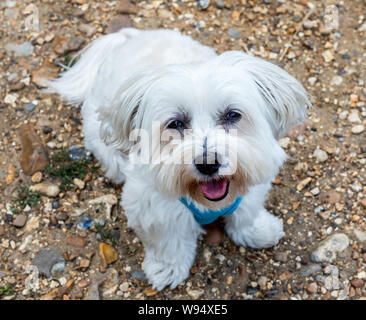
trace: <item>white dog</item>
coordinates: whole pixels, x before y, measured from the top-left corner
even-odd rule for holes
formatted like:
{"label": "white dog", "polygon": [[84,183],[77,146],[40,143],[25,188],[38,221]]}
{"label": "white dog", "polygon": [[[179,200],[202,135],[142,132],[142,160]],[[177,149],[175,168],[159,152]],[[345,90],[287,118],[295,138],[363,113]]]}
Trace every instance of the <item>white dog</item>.
{"label": "white dog", "polygon": [[[281,220],[268,212],[264,207],[265,198],[273,179],[287,156],[277,142],[291,127],[305,120],[310,103],[305,90],[298,81],[276,65],[237,51],[230,51],[218,56],[215,51],[177,32],[168,30],[143,31],[129,28],[102,37],[91,44],[74,66],[50,84],[51,90],[65,97],[70,104],[82,104],[83,130],[86,148],[92,151],[100,163],[107,177],[117,183],[124,182],[121,204],[125,211],[129,226],[135,230],[145,248],[144,270],[150,283],[159,291],[169,284],[172,289],[187,278],[194,260],[198,236],[206,231],[201,227],[223,215],[227,233],[237,245],[264,248],[276,245],[284,234]],[[131,153],[135,156],[147,155],[148,162],[131,160]],[[135,141],[136,132],[141,141]]]}

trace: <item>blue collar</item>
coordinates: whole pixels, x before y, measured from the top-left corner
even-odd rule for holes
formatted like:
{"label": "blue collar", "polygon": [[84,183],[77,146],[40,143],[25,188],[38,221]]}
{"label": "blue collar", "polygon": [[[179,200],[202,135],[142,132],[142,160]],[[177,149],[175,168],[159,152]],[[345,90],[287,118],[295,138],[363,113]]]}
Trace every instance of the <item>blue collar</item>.
{"label": "blue collar", "polygon": [[182,197],[182,198],[178,199],[192,212],[195,219],[198,223],[202,225],[206,225],[211,223],[213,222],[221,216],[227,215],[231,215],[238,207],[242,200],[242,197],[237,197],[233,203],[229,206],[225,208],[219,210],[213,211],[215,210],[205,209],[204,211],[200,211],[193,203],[193,202],[188,203],[187,199]]}

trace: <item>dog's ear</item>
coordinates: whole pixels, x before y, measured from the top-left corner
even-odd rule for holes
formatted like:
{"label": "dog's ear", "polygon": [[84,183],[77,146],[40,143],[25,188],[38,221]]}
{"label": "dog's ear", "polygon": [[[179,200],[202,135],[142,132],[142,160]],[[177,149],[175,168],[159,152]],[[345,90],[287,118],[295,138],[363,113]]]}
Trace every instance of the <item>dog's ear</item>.
{"label": "dog's ear", "polygon": [[100,129],[100,138],[108,145],[112,145],[116,148],[125,153],[129,151],[131,147],[135,145],[137,141],[131,140],[131,134],[134,129],[140,129],[143,118],[143,114],[146,107],[146,99],[144,99],[146,92],[150,89],[152,85],[159,76],[153,72],[146,71],[135,73],[123,82],[113,100],[109,105],[98,108],[98,118],[101,122]]}
{"label": "dog's ear", "polygon": [[258,58],[236,51],[223,53],[230,60],[230,64],[235,66],[243,74],[250,77],[255,84],[265,104],[265,115],[271,126],[274,135],[277,139],[283,137],[289,129],[298,124],[302,123],[307,117],[307,109],[312,108],[306,91],[298,81],[284,70],[276,65],[265,60]]}

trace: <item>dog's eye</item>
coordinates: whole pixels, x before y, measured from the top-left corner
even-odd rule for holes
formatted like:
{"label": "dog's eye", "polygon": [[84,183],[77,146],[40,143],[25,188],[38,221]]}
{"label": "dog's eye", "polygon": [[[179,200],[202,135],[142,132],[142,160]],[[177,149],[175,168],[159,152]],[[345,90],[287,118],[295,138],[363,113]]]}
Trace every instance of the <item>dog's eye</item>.
{"label": "dog's eye", "polygon": [[233,122],[240,120],[242,116],[241,115],[240,113],[234,111],[230,111],[226,113],[224,118],[226,121]]}
{"label": "dog's eye", "polygon": [[184,130],[185,128],[185,126],[183,122],[179,120],[174,120],[172,121],[168,124],[167,128],[172,129],[180,130]]}

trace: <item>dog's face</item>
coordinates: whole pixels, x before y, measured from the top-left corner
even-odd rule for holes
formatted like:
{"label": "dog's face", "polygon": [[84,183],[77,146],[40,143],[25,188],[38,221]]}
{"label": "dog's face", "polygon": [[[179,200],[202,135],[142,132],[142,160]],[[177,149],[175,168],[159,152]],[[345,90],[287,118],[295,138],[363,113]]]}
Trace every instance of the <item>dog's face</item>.
{"label": "dog's face", "polygon": [[[112,105],[100,110],[101,134],[107,144],[114,144],[125,153],[131,152],[143,156],[150,175],[155,181],[161,192],[174,197],[188,196],[204,206],[212,209],[224,207],[233,202],[238,195],[244,195],[250,185],[267,182],[274,177],[285,158],[285,154],[277,141],[291,126],[303,120],[306,116],[305,105],[310,105],[305,91],[297,81],[280,68],[265,61],[236,52],[229,52],[205,63],[177,66],[167,66],[145,71],[131,76],[120,89]],[[137,131],[140,137],[137,149],[131,135]]]}

